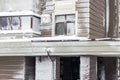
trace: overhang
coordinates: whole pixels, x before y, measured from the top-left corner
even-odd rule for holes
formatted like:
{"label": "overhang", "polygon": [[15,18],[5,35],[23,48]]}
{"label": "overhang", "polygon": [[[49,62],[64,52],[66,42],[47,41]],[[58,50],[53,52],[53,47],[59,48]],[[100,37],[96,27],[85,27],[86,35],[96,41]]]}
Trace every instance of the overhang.
{"label": "overhang", "polygon": [[120,55],[120,40],[115,40],[111,41],[107,40],[107,41],[100,40],[94,41],[88,40],[84,40],[72,39],[74,40],[67,39],[63,40],[63,39],[58,40],[60,39],[42,38],[36,38],[38,39],[33,38],[31,39],[22,39],[6,40],[0,40],[0,56],[48,56],[48,53],[47,53],[49,50],[49,55],[52,56],[72,56],[89,55],[102,56],[119,57]]}

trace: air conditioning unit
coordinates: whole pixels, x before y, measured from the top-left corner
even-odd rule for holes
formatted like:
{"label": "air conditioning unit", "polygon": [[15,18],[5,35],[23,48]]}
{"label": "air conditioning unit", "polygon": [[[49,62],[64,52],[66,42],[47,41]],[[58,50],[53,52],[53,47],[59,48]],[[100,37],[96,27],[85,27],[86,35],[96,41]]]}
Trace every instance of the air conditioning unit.
{"label": "air conditioning unit", "polygon": [[1,12],[0,15],[0,37],[7,37],[12,36],[16,37],[20,36],[18,37],[24,37],[22,36],[27,37],[40,36],[41,32],[40,31],[40,15],[34,13],[30,11],[21,11],[17,12]]}

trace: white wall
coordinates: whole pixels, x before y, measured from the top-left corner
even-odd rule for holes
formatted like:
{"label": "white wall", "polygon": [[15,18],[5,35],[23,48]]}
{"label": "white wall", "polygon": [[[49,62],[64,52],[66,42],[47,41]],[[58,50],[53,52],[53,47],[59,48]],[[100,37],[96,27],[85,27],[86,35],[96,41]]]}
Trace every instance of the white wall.
{"label": "white wall", "polygon": [[[27,10],[32,10],[33,8],[33,0],[28,0],[30,1],[26,0],[1,0],[0,2],[3,2],[1,3],[0,4],[0,8],[1,6],[0,11],[10,11],[11,10],[15,11],[18,10],[16,11]],[[2,4],[4,5],[1,5]],[[3,8],[5,9],[2,9]]]}
{"label": "white wall", "polygon": [[[59,71],[58,70],[59,70],[59,68],[56,68],[56,62],[57,62],[56,58],[52,57],[53,60],[54,60],[54,68],[52,63],[51,60],[48,57],[36,57],[36,80],[59,80],[55,78],[58,78],[59,75]],[[53,71],[55,71],[53,72]],[[55,74],[53,75],[53,74]],[[58,67],[59,67],[59,66]],[[57,73],[58,72],[58,73]],[[57,75],[56,75],[57,74]]]}

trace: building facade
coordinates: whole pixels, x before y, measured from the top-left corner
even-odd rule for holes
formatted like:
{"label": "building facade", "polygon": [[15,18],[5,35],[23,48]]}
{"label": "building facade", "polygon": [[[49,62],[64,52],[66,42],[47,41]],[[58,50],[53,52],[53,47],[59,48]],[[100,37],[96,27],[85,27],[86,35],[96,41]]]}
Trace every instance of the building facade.
{"label": "building facade", "polygon": [[[55,1],[50,0],[48,1],[46,1],[46,8],[44,10],[42,14],[49,14],[51,17],[51,23],[50,29],[47,30],[50,37],[51,36],[56,36],[60,35],[71,36],[83,37],[92,39],[97,38],[102,38],[106,37],[105,34],[106,33],[105,28],[105,6],[106,4],[104,0],[102,1],[83,0],[53,0]],[[43,35],[45,35],[44,32]],[[65,27],[60,27],[63,26]],[[70,26],[72,27],[67,27]]]}
{"label": "building facade", "polygon": [[118,0],[31,0],[27,1],[23,0],[17,1],[19,0],[1,0],[0,3],[0,80],[118,80],[118,60],[120,49],[120,42],[118,36],[119,36],[118,27]]}

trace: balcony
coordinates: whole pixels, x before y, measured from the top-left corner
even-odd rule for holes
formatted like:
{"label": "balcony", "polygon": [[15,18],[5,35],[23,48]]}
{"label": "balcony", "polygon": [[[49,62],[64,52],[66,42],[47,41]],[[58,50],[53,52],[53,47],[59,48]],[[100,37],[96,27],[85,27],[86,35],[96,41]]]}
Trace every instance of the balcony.
{"label": "balcony", "polygon": [[39,15],[34,13],[30,11],[25,11],[27,12],[23,11],[20,11],[22,12],[1,12],[0,15],[0,36],[1,38],[6,37],[4,38],[9,37],[16,38],[20,37],[18,38],[23,37],[27,37],[40,36],[41,32],[40,34],[40,17]]}

